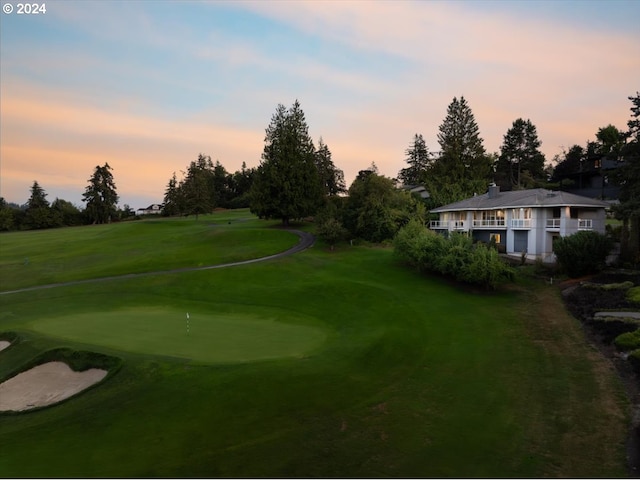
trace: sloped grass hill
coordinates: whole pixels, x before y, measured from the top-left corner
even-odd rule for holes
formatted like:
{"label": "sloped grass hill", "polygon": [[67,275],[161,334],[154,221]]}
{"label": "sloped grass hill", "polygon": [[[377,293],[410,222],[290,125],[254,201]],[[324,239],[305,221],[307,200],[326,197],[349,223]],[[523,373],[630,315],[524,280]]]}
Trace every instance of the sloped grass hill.
{"label": "sloped grass hill", "polygon": [[[0,380],[7,378],[16,365],[55,347],[91,351],[122,359],[120,370],[102,385],[60,405],[30,413],[0,417],[0,477],[460,477],[625,476],[626,405],[616,376],[585,342],[577,322],[562,310],[560,298],[552,287],[532,286],[487,295],[471,292],[417,274],[396,263],[390,248],[344,247],[332,253],[320,243],[311,249],[285,258],[231,268],[142,277],[0,295],[0,331],[17,332],[22,341],[0,353]],[[298,238],[254,220],[228,223],[208,219],[230,235],[240,235],[243,239],[222,249],[226,258],[264,238],[250,230],[259,229]],[[48,263],[55,255],[45,234],[30,243],[30,256]],[[196,241],[184,252],[185,262],[194,262],[216,239],[209,236],[209,244]],[[3,290],[46,280],[42,276],[8,281],[3,265]],[[89,271],[68,267],[68,278],[86,277]],[[144,233],[149,226],[132,223],[127,237],[135,236],[137,224]],[[205,343],[196,338],[197,328],[207,329]],[[90,273],[112,271],[98,262]],[[277,337],[286,337],[289,347],[275,345]],[[79,261],[71,253],[65,266]],[[166,268],[166,260],[158,259],[159,269]],[[252,355],[263,347],[268,355]],[[147,268],[156,268],[152,255]],[[131,265],[140,265],[132,253]],[[136,329],[126,331],[128,320]]]}

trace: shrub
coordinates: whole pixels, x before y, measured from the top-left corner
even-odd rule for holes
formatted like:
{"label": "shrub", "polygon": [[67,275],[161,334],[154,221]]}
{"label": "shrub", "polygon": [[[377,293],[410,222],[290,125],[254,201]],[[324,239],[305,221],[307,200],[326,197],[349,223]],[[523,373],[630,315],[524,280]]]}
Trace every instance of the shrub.
{"label": "shrub", "polygon": [[479,243],[475,245],[468,236],[456,233],[447,238],[427,229],[418,221],[412,220],[398,232],[394,240],[394,252],[401,259],[421,271],[428,271],[452,277],[458,281],[481,285],[487,288],[495,288],[499,282],[513,278],[513,270],[499,258],[497,251],[489,246]]}
{"label": "shrub", "polygon": [[319,237],[330,245],[331,250],[333,250],[336,243],[346,238],[349,232],[343,227],[341,222],[335,218],[331,217],[323,220],[317,225],[316,232]]}
{"label": "shrub", "polygon": [[615,346],[620,350],[625,351],[640,349],[640,329],[636,329],[635,331],[631,332],[624,333],[616,337],[614,341]]}
{"label": "shrub", "polygon": [[629,301],[640,303],[640,286],[635,286],[637,287],[630,288],[627,293],[627,297]]}
{"label": "shrub", "polygon": [[488,288],[493,288],[502,281],[507,280],[513,280],[513,270],[500,259],[496,250],[485,245],[481,244],[477,244],[472,251],[467,262],[462,268],[460,280],[470,283],[480,284]]}
{"label": "shrub", "polygon": [[576,277],[601,271],[606,266],[606,259],[613,246],[612,240],[604,235],[591,231],[581,231],[569,236],[558,238],[554,243],[553,249],[560,267],[571,277]]}

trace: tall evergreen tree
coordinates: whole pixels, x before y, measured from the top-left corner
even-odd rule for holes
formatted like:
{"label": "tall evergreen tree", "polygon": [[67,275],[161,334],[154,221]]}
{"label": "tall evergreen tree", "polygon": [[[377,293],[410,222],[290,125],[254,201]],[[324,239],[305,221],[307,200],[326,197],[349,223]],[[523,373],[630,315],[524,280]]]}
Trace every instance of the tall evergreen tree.
{"label": "tall evergreen tree", "polygon": [[623,221],[623,237],[621,243],[621,254],[625,260],[636,264],[640,264],[640,94],[637,92],[635,97],[628,97],[632,103],[631,112],[631,119],[627,122],[628,130],[625,135],[628,141],[621,149],[623,164],[618,170],[618,179],[620,186],[619,204],[616,208],[616,216]]}
{"label": "tall evergreen tree", "polygon": [[212,202],[214,207],[226,207],[229,200],[231,191],[230,190],[231,175],[226,170],[226,169],[217,159],[211,171],[211,186]]}
{"label": "tall evergreen tree", "polygon": [[174,171],[173,174],[168,183],[165,192],[163,203],[164,203],[163,210],[163,215],[169,216],[180,215],[183,211],[183,206],[181,200],[182,192],[175,173]]}
{"label": "tall evergreen tree", "polygon": [[474,194],[485,192],[491,179],[492,167],[491,161],[485,151],[482,139],[479,135],[479,129],[471,109],[463,96],[459,100],[454,97],[453,102],[448,106],[446,118],[439,128],[438,140],[441,150],[439,157],[435,159],[430,168],[426,179],[427,187],[436,204],[440,205],[461,200]]}
{"label": "tall evergreen tree", "polygon": [[85,213],[89,221],[94,224],[110,223],[112,218],[116,215],[117,211],[116,205],[117,205],[119,198],[116,191],[116,186],[111,171],[112,169],[107,162],[102,166],[96,166],[83,195],[83,200],[86,204]]}
{"label": "tall evergreen tree", "polygon": [[34,229],[40,229],[54,227],[54,220],[53,220],[49,202],[46,199],[47,194],[37,181],[34,182],[30,190],[31,194],[27,203],[27,207],[25,213],[24,225],[29,228]]}
{"label": "tall evergreen tree", "polygon": [[324,195],[329,196],[334,196],[346,192],[346,188],[345,184],[343,171],[336,167],[332,160],[330,150],[321,137],[319,140],[318,147],[315,153],[315,159],[320,181]]}
{"label": "tall evergreen tree", "polygon": [[406,156],[405,161],[409,166],[401,170],[398,175],[398,179],[405,185],[421,185],[425,183],[427,174],[431,161],[431,155],[421,134],[415,134],[414,139],[411,145],[405,152]]}
{"label": "tall evergreen tree", "polygon": [[525,120],[518,118],[504,136],[503,144],[500,148],[501,152],[496,167],[496,183],[506,189],[532,188],[545,182],[546,178],[544,170],[545,156],[540,150],[541,142],[538,138],[536,128],[529,119]]}
{"label": "tall evergreen tree", "polygon": [[247,168],[246,163],[243,162],[240,170],[233,173],[230,180],[230,189],[231,191],[229,205],[230,208],[242,208],[249,207],[250,203],[250,192],[255,169],[251,168],[252,169]]}
{"label": "tall evergreen tree", "polygon": [[214,201],[215,198],[213,190],[213,164],[210,157],[199,153],[197,161],[192,161],[188,168],[185,180],[181,187],[184,197],[185,214],[195,214],[197,220],[199,214],[210,213],[215,206]]}
{"label": "tall evergreen tree", "polygon": [[264,150],[261,163],[257,169],[251,191],[251,211],[262,218],[280,218],[285,226],[292,219],[302,218],[315,212],[322,202],[322,192],[319,179],[314,146],[309,134],[305,116],[297,99],[290,109],[286,109],[282,104],[278,105],[269,125],[266,130]]}

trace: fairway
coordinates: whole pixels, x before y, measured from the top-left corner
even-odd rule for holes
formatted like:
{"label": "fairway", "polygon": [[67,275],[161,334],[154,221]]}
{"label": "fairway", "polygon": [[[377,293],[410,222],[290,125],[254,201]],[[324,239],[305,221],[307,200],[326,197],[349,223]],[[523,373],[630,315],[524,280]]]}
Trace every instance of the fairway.
{"label": "fairway", "polygon": [[133,308],[106,312],[93,312],[49,318],[43,317],[28,325],[33,330],[50,336],[132,352],[183,358],[202,363],[228,363],[245,362],[285,357],[300,356],[319,348],[327,337],[326,331],[316,326],[285,323],[279,319],[290,319],[291,314],[285,310],[240,308],[240,311],[215,313],[185,312],[164,308]]}
{"label": "fairway", "polygon": [[[605,361],[586,342],[579,323],[565,312],[558,290],[534,279],[491,294],[465,289],[439,278],[421,275],[399,263],[390,248],[342,245],[332,251],[322,242],[293,255],[224,268],[189,270],[183,268],[255,258],[287,250],[299,240],[295,234],[250,217],[246,211],[213,213],[200,221],[173,219],[2,236],[0,263],[4,289],[143,271],[147,274],[0,295],[0,340],[13,342],[0,353],[0,383],[11,377],[56,352],[90,352],[88,358],[113,358],[117,366],[102,383],[57,405],[21,414],[0,414],[0,478],[155,478],[209,478],[624,477],[628,414],[620,383]],[[63,273],[45,273],[58,263],[64,266]],[[170,267],[184,270],[153,275]],[[29,263],[16,263],[28,251]]]}

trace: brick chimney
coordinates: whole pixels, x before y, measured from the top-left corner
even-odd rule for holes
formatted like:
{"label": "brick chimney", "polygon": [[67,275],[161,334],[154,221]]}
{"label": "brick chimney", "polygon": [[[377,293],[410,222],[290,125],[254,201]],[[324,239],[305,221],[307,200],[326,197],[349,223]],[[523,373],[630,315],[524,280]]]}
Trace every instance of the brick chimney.
{"label": "brick chimney", "polygon": [[500,187],[494,184],[490,184],[488,190],[488,198],[492,199],[497,197],[500,191]]}

